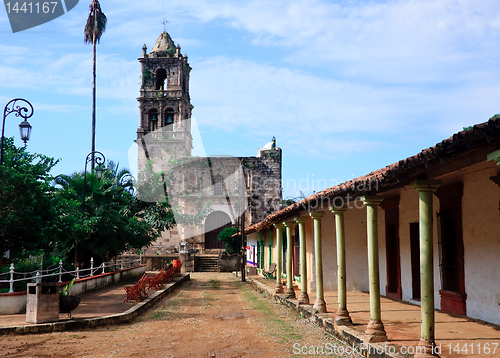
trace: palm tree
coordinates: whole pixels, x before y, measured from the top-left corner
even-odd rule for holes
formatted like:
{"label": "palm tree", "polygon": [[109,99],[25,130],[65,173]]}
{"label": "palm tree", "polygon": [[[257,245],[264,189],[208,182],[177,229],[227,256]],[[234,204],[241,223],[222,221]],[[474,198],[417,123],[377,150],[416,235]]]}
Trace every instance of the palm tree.
{"label": "palm tree", "polygon": [[68,255],[74,254],[75,265],[82,261],[87,261],[92,257],[105,261],[131,246],[135,247],[137,243],[142,244],[139,248],[148,244],[156,238],[157,234],[145,224],[140,222],[130,213],[129,206],[131,206],[132,196],[119,181],[113,172],[119,175],[127,170],[119,171],[117,165],[112,164],[111,170],[105,172],[100,182],[94,172],[86,175],[85,212],[81,210],[82,193],[84,182],[84,173],[62,174],[55,177],[54,182],[57,186],[57,199],[62,209],[59,227],[64,228],[66,235],[58,241],[58,250]]}
{"label": "palm tree", "polygon": [[[91,149],[92,153],[95,151],[95,130],[96,120],[95,116],[96,98],[96,42],[100,42],[100,39],[106,28],[107,19],[105,15],[101,10],[100,5],[98,0],[93,0],[89,7],[89,14],[86,25],[84,29],[84,42],[88,44],[92,42],[93,48],[93,87],[92,94],[93,98],[92,117],[92,144]],[[91,171],[94,171],[94,154],[92,154],[91,166]]]}

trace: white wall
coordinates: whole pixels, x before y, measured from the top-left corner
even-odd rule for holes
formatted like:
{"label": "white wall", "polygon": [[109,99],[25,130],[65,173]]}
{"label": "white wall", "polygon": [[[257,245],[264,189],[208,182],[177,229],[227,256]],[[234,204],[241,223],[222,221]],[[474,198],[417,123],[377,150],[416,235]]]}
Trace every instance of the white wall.
{"label": "white wall", "polygon": [[466,303],[467,316],[480,319],[500,325],[500,214],[499,210],[500,188],[488,178],[497,174],[497,169],[492,162],[491,169],[467,174],[463,177],[464,193],[462,201],[464,253],[465,287],[467,296]]}
{"label": "white wall", "polygon": [[[248,249],[246,250],[247,264],[256,264],[257,257],[256,253],[254,258],[254,247],[256,252],[258,238],[258,233],[254,232],[256,233],[252,233],[247,236],[247,248],[249,245],[250,249],[251,250]],[[255,257],[255,261],[254,263],[254,259]]]}
{"label": "white wall", "polygon": [[328,210],[324,210],[325,215],[321,219],[322,256],[323,278],[323,287],[325,291],[337,291],[338,287],[337,257],[336,240],[335,215]]}
{"label": "white wall", "polygon": [[[402,297],[403,300],[408,301],[413,298],[412,285],[411,258],[410,227],[411,223],[419,221],[419,193],[410,187],[405,188],[407,189],[400,192],[399,219],[400,254],[401,262],[401,275]],[[434,208],[434,212],[439,208]],[[434,268],[438,270],[440,268],[436,267]],[[437,241],[437,236],[434,241]]]}
{"label": "white wall", "polygon": [[369,291],[368,261],[367,244],[366,208],[357,209],[353,208],[347,210],[344,214],[345,235],[346,243],[346,278],[348,291]]}
{"label": "white wall", "polygon": [[25,312],[26,308],[27,301],[27,297],[26,290],[22,292],[17,292],[8,294],[6,293],[0,294],[0,315],[17,314]]}

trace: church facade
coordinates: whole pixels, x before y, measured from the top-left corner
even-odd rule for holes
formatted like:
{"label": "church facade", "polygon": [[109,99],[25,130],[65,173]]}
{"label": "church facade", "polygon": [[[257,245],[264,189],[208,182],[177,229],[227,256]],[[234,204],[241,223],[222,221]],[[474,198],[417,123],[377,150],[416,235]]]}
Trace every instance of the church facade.
{"label": "church facade", "polygon": [[[146,44],[140,57],[142,82],[139,96],[140,122],[137,132],[138,156],[138,173],[143,172],[149,164],[154,173],[163,172],[167,197],[154,200],[167,200],[174,209],[177,226],[169,230],[165,230],[155,244],[147,249],[147,253],[170,253],[179,250],[181,242],[187,242],[200,252],[224,247],[218,240],[218,234],[222,229],[236,224],[244,212],[245,225],[255,224],[282,207],[282,150],[275,145],[275,140],[259,149],[256,157],[232,157],[228,156],[208,157],[192,157],[193,141],[191,129],[191,113],[193,109],[189,93],[189,78],[191,69],[187,55],[182,55],[180,45],[175,45],[168,32],[163,32],[156,42],[152,50],[148,54]],[[201,212],[209,213],[196,222],[191,222],[185,218],[197,215]]]}

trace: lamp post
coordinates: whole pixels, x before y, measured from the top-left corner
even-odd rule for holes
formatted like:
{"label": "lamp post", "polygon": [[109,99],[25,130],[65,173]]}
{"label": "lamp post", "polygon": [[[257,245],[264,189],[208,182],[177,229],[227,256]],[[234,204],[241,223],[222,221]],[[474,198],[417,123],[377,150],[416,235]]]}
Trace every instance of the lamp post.
{"label": "lamp post", "polygon": [[241,235],[240,249],[241,265],[241,282],[246,282],[246,274],[245,270],[246,266],[246,252],[245,233],[244,235],[245,227],[245,220],[246,204],[245,200],[249,201],[246,192],[243,192],[238,201],[239,215],[239,228]]}
{"label": "lamp post", "polygon": [[85,211],[85,198],[86,184],[87,164],[92,161],[92,167],[94,163],[97,164],[97,168],[95,168],[96,175],[99,182],[102,178],[103,170],[104,170],[101,165],[105,163],[106,159],[104,155],[101,152],[97,151],[92,151],[87,155],[85,164],[84,177],[83,188],[82,207],[82,211]]}
{"label": "lamp post", "polygon": [[119,180],[119,185],[123,187],[123,189],[128,191],[131,195],[133,195],[135,191],[134,184],[135,180],[134,176],[128,173],[125,173]]}
{"label": "lamp post", "polygon": [[[106,157],[100,152],[96,151],[92,151],[87,155],[85,163],[84,176],[83,186],[82,205],[82,212],[85,212],[85,198],[86,184],[87,164],[92,161],[92,167],[95,162],[98,166],[95,170],[97,178],[100,182],[104,169],[100,166],[105,163]],[[79,242],[78,238],[75,243],[75,266],[77,267],[79,266],[78,259],[78,248]]]}
{"label": "lamp post", "polygon": [[[20,117],[24,120],[19,124],[20,130],[21,138],[24,142],[25,146],[30,137],[31,129],[31,125],[27,121],[34,113],[33,107],[30,102],[24,99],[16,98],[8,102],[4,108],[2,130],[0,149],[0,165],[4,164],[3,163],[4,141],[5,121],[6,117],[11,114],[14,113],[16,117]],[[19,105],[18,101],[21,102]]]}

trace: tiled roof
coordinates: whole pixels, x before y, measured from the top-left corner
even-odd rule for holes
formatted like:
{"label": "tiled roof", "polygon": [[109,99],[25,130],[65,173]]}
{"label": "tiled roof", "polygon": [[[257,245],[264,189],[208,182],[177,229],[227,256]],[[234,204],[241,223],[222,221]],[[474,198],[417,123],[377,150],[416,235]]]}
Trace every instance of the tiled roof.
{"label": "tiled roof", "polygon": [[485,144],[500,140],[500,115],[496,115],[488,121],[474,126],[470,129],[459,132],[432,147],[423,150],[415,155],[355,179],[347,181],[339,185],[325,189],[268,216],[264,220],[245,229],[246,234],[265,229],[275,223],[298,214],[303,210],[309,207],[314,206],[326,199],[338,196],[342,197],[348,194],[359,196],[366,194],[367,190],[355,190],[359,187],[371,182],[377,182],[379,191],[385,191],[395,187],[405,185],[410,179],[414,180],[420,170],[421,174],[426,170],[428,165],[436,161],[440,163],[447,158],[472,150],[478,144]]}

